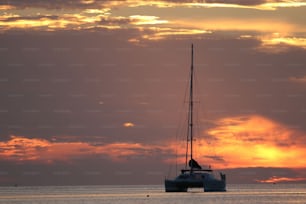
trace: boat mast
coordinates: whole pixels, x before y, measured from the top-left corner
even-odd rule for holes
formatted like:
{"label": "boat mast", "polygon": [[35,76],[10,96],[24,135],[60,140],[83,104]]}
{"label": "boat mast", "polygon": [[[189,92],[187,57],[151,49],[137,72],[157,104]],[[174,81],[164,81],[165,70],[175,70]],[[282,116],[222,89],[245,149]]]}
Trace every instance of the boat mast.
{"label": "boat mast", "polygon": [[190,158],[193,159],[193,144],[192,146],[193,142],[193,70],[194,72],[193,67],[193,45],[192,43],[191,52],[191,72],[190,89],[190,138],[191,142],[190,146],[191,150],[190,148],[191,153]]}
{"label": "boat mast", "polygon": [[[188,118],[188,132],[187,139],[188,137],[187,144],[189,139],[190,143],[190,160],[194,161],[193,160],[193,84],[194,76],[193,55],[193,43],[191,46],[191,62],[190,79],[190,90],[189,101]],[[191,165],[191,170],[193,169],[193,165]]]}

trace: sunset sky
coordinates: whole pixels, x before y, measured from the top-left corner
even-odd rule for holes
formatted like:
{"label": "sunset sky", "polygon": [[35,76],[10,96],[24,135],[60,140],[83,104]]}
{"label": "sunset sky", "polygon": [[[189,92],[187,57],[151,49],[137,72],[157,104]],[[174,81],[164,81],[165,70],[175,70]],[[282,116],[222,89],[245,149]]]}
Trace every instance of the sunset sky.
{"label": "sunset sky", "polygon": [[179,169],[184,166],[185,143],[185,119],[187,107],[185,96],[190,66],[190,46],[194,44],[194,60],[196,76],[196,113],[195,158],[202,166],[209,166],[227,173],[229,183],[272,182],[306,182],[306,17],[306,0],[180,0],[149,1],[141,0],[26,0],[0,0],[0,185],[139,184],[162,184],[166,176],[175,176],[176,161]]}

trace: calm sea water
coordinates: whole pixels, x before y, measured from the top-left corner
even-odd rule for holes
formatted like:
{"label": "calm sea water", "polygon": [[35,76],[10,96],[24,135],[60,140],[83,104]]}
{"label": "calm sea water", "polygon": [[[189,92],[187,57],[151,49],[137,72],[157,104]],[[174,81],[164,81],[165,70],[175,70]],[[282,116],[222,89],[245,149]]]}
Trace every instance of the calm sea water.
{"label": "calm sea water", "polygon": [[160,204],[204,204],[225,204],[234,204],[241,203],[245,204],[262,203],[306,203],[306,184],[250,184],[248,185],[227,185],[228,192],[212,193],[207,193],[203,192],[199,189],[192,189],[186,193],[165,193],[162,186],[54,186],[32,187],[0,187],[0,204],[86,204]]}

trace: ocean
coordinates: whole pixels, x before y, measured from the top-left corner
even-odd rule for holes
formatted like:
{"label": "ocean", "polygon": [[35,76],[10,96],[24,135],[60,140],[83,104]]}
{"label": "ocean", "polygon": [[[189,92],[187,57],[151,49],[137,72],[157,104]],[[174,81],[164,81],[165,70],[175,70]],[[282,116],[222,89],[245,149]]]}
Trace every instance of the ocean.
{"label": "ocean", "polygon": [[306,184],[231,184],[227,184],[227,192],[204,192],[199,189],[191,189],[186,193],[165,193],[163,186],[158,186],[154,185],[150,186],[130,185],[121,186],[117,185],[109,186],[30,186],[6,187],[0,187],[0,204],[162,204],[219,204],[237,204],[241,203],[245,204],[272,203],[306,203]]}

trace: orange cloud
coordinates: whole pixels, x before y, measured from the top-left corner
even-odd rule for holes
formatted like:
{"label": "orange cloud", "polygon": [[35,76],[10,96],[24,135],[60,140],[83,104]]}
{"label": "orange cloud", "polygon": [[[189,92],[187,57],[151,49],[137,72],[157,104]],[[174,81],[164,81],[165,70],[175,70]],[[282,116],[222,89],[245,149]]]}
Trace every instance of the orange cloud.
{"label": "orange cloud", "polygon": [[[258,167],[306,168],[306,144],[304,141],[306,134],[296,129],[289,128],[285,125],[259,115],[248,115],[246,116],[227,117],[215,121],[215,127],[203,132],[203,137],[197,136],[194,147],[194,158],[199,161],[203,167],[211,165],[214,168]],[[0,142],[0,160],[23,161],[30,161],[47,162],[51,163],[55,161],[70,161],[76,158],[86,158],[95,155],[103,156],[114,161],[124,161],[133,157],[137,158],[142,157],[149,157],[156,154],[164,156],[161,162],[172,163],[176,162],[183,165],[185,162],[185,152],[186,142],[179,143],[172,141],[166,141],[161,145],[125,142],[121,142],[97,145],[85,142],[64,142],[50,141],[43,139],[28,138],[17,136],[12,136],[9,140]]]}
{"label": "orange cloud", "polygon": [[245,116],[225,118],[217,121],[217,126],[207,131],[207,133],[213,137],[211,142],[215,144],[215,146],[220,148],[216,150],[217,155],[221,155],[226,162],[228,167],[255,167],[259,166],[266,167],[306,167],[306,161],[302,159],[306,156],[306,146],[298,141],[298,136],[301,138],[306,136],[304,133],[299,132],[273,120],[257,115],[251,115],[249,116]]}
{"label": "orange cloud", "polygon": [[141,28],[140,30],[146,31],[149,33],[143,34],[140,37],[129,39],[129,42],[136,43],[138,43],[141,39],[148,40],[161,40],[166,38],[170,36],[179,36],[196,35],[201,34],[212,33],[209,31],[204,31],[206,30],[188,28],[162,27],[151,27],[147,28]]}
{"label": "orange cloud", "polygon": [[0,10],[10,10],[16,8],[14,6],[8,5],[0,5]]}
{"label": "orange cloud", "polygon": [[191,27],[199,29],[225,31],[233,30],[242,31],[257,31],[265,33],[270,32],[276,33],[274,32],[286,33],[296,31],[302,32],[301,28],[292,24],[282,21],[273,20],[265,19],[244,19],[226,18],[223,19],[212,19],[198,20],[196,23],[193,19],[189,19],[173,21],[174,25],[179,25],[183,27]]}
{"label": "orange cloud", "polygon": [[297,83],[306,83],[306,76],[302,76],[304,77],[291,77],[290,76],[289,81]]}
{"label": "orange cloud", "polygon": [[60,18],[56,16],[51,16],[47,15],[43,16],[37,16],[25,17],[17,15],[11,16],[13,15],[2,15],[0,19],[0,27],[1,25],[3,30],[16,29],[35,29],[48,30],[61,29],[65,28],[69,25],[74,25],[78,24],[76,20],[77,16],[73,18],[70,17],[72,16],[65,16],[65,18]]}
{"label": "orange cloud", "polygon": [[245,8],[249,9],[268,10],[275,10],[279,8],[292,7],[299,7],[306,6],[305,2],[301,0],[294,0],[296,1],[288,0],[283,0],[281,1],[275,0],[257,1],[253,0],[249,1],[241,0],[233,0],[227,2],[223,0],[205,1],[201,0],[197,1],[191,1],[187,0],[183,1],[161,0],[148,1],[142,0],[143,1],[137,0],[127,0],[123,2],[114,1],[106,2],[105,6],[112,7],[125,6],[132,7],[149,6],[153,6],[161,8],[176,7],[182,7],[199,8],[203,7],[204,8]]}
{"label": "orange cloud", "polygon": [[279,2],[277,1],[271,2],[267,1],[266,3],[256,6],[255,8],[265,10],[276,10],[278,8],[286,8],[297,7],[301,7],[306,6],[306,2],[305,2],[302,0],[298,0],[294,1],[290,0],[284,0]]}
{"label": "orange cloud", "polygon": [[288,49],[288,45],[290,46],[294,46],[306,49],[306,38],[302,37],[284,36],[282,36],[278,33],[274,33],[274,34],[267,36],[263,36],[258,38],[261,40],[261,46],[259,47],[259,51],[260,50],[271,52],[280,52],[285,51]]}
{"label": "orange cloud", "polygon": [[[267,52],[271,52],[276,53],[285,51],[292,46],[298,47],[306,49],[306,39],[304,36],[306,29],[300,25],[290,22],[268,19],[245,19],[225,18],[223,19],[211,19],[199,20],[195,22],[193,19],[187,19],[173,20],[169,22],[168,27],[172,26],[182,28],[188,28],[191,30],[204,31],[208,31],[211,33],[217,31],[240,31],[240,32],[257,31],[251,35],[241,35],[240,38],[252,38],[261,42],[257,50]],[[160,33],[157,29],[156,31],[156,36]]]}
{"label": "orange cloud", "polygon": [[[194,156],[203,166],[207,166],[211,164],[214,168],[258,167],[282,167],[291,168],[306,167],[306,161],[302,158],[306,158],[306,144],[302,142],[306,134],[290,128],[282,124],[259,115],[250,115],[246,116],[229,117],[220,119],[216,121],[215,127],[210,129],[205,132],[206,138],[196,137],[196,143],[194,147],[195,151]],[[185,162],[185,143],[183,143],[177,149],[179,157],[177,161],[182,164]],[[172,148],[175,149],[174,145]]]}
{"label": "orange cloud", "polygon": [[101,28],[116,29],[129,25],[130,19],[126,17],[122,17],[118,16],[110,17],[110,9],[86,9],[78,13],[69,13],[58,15],[51,15],[47,14],[29,15],[25,16],[17,14],[6,14],[0,15],[0,26],[2,27],[0,30],[21,29],[33,29],[47,31],[51,31],[63,29],[77,30],[93,28]]}
{"label": "orange cloud", "polygon": [[39,159],[39,155],[37,153],[38,150],[43,151],[50,146],[50,142],[49,144],[46,140],[38,139],[30,139],[22,137],[13,136],[12,135],[10,140],[5,142],[0,142],[0,158],[4,159],[21,160],[19,161],[26,160],[34,160]]}
{"label": "orange cloud", "polygon": [[273,176],[267,179],[260,180],[256,180],[257,182],[264,183],[273,183],[288,182],[306,181],[306,178],[298,178],[282,177]]}
{"label": "orange cloud", "polygon": [[[132,0],[120,1],[104,1],[80,0],[75,3],[62,2],[63,11],[58,14],[49,8],[59,8],[61,3],[50,4],[46,2],[40,1],[28,5],[23,2],[12,2],[12,5],[6,5],[0,6],[0,10],[9,9],[9,12],[4,12],[0,17],[0,31],[5,31],[15,29],[24,29],[48,31],[67,30],[108,29],[138,29],[139,35],[127,40],[131,43],[138,43],[142,40],[160,40],[170,36],[180,36],[204,34],[213,31],[258,31],[261,33],[273,33],[277,32],[288,37],[262,36],[256,37],[263,43],[259,50],[270,51],[281,50],[285,49],[280,44],[297,46],[305,48],[305,39],[302,37],[294,37],[297,32],[306,32],[303,26],[293,22],[281,20],[271,19],[258,19],[226,18],[220,19],[218,14],[214,18],[208,19],[203,16],[203,20],[191,18],[190,19],[178,16],[177,12],[173,12],[173,16],[160,13],[161,16],[147,15],[143,12],[149,11],[149,7],[178,8],[183,8],[190,11],[191,9],[200,7],[207,8],[217,7],[226,8],[237,8],[241,9],[248,8],[270,10],[274,10],[281,7],[297,7],[306,6],[306,3],[302,1],[250,1],[235,0],[227,2],[221,1],[174,1],[169,0],[143,1]],[[130,7],[140,7],[143,11],[141,15]],[[22,11],[26,6],[28,10],[27,15]],[[129,6],[132,10],[126,10]]]}
{"label": "orange cloud", "polygon": [[55,160],[66,160],[72,157],[79,156],[86,154],[93,153],[92,146],[86,143],[77,142],[65,143],[52,143],[47,140],[43,139],[29,138],[17,136],[11,136],[9,140],[4,142],[0,142],[0,158],[5,160],[26,161],[34,161],[51,162]]}
{"label": "orange cloud", "polygon": [[101,145],[94,145],[89,143],[83,142],[51,142],[47,140],[43,139],[28,138],[19,136],[11,136],[8,141],[0,142],[0,160],[21,161],[36,161],[46,163],[51,163],[55,161],[68,161],[75,158],[81,158],[88,157],[94,155],[99,155],[104,156],[112,160],[117,161],[122,161],[133,156],[137,157],[142,156],[148,156],[153,154],[157,150],[163,150],[163,148],[155,145],[145,145],[137,143],[113,143]]}
{"label": "orange cloud", "polygon": [[132,24],[137,25],[147,25],[160,24],[164,24],[169,22],[166,20],[160,20],[159,17],[155,16],[149,16],[137,15],[134,15],[130,16],[130,17]]}
{"label": "orange cloud", "polygon": [[42,0],[36,0],[38,1],[27,2],[17,1],[7,2],[7,4],[2,6],[10,6],[20,8],[29,7],[48,8],[52,9],[56,8],[73,9],[80,7],[91,8],[108,8],[131,7],[152,6],[164,8],[171,7],[198,7],[213,8],[217,7],[226,8],[246,8],[268,10],[274,10],[278,8],[287,7],[298,7],[305,6],[306,4],[303,0],[252,0],[232,0],[228,1],[220,0],[192,0],[194,1],[186,0],[179,1],[167,0],[126,0],[122,1],[116,0],[109,1],[101,0],[75,0],[75,2],[66,1],[54,2],[46,2]]}

